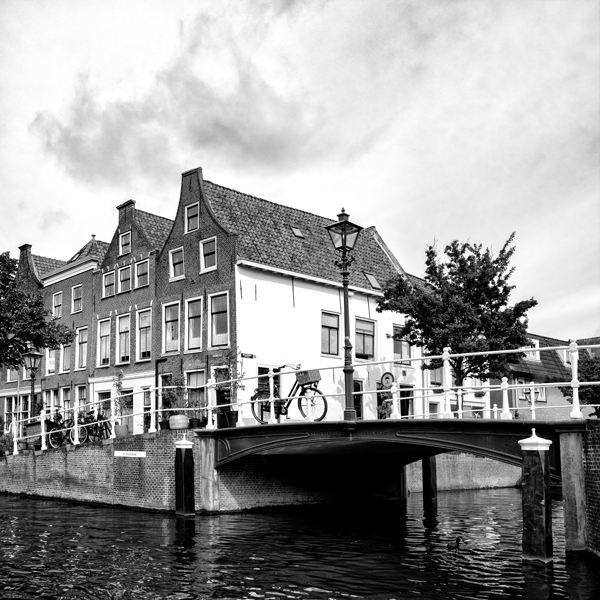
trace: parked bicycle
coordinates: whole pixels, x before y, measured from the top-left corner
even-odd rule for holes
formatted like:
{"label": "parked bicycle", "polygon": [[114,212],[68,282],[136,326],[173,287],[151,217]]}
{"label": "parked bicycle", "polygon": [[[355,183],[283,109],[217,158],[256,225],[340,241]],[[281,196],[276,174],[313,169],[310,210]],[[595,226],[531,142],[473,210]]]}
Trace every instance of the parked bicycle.
{"label": "parked bicycle", "polygon": [[[54,419],[48,430],[47,437],[49,446],[53,448],[58,448],[67,443],[74,444],[74,439],[75,425],[73,417],[65,420],[61,412],[57,410],[55,413]],[[85,443],[88,438],[88,432],[85,426],[85,421],[82,415],[79,415],[78,422],[78,427],[79,443]]]}
{"label": "parked bicycle", "polygon": [[[280,399],[279,387],[274,383],[273,397],[276,399],[273,403],[275,418],[279,421],[280,417],[288,414],[288,410],[293,400],[298,398],[298,408],[302,416],[306,418],[312,411],[312,417],[316,422],[325,419],[328,407],[326,398],[316,386],[321,378],[319,370],[309,370],[296,372],[296,380],[287,395],[287,400]],[[257,421],[262,424],[267,423],[271,416],[271,405],[268,381],[262,384],[259,379],[259,385],[251,399],[251,407],[252,413]],[[280,368],[289,367],[299,370],[300,366],[284,365]]]}
{"label": "parked bicycle", "polygon": [[85,419],[86,427],[90,441],[98,441],[110,438],[111,432],[111,426],[105,415],[99,411],[96,417],[94,415],[94,411],[89,411],[86,415]]}

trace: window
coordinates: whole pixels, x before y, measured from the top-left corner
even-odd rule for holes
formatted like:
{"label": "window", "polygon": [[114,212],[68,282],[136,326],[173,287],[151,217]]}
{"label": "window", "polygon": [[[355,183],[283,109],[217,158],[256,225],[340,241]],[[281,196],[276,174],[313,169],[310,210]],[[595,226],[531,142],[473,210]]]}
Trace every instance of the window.
{"label": "window", "polygon": [[174,304],[163,307],[164,321],[163,350],[165,352],[179,351],[179,303]]}
{"label": "window", "polygon": [[62,292],[58,292],[53,295],[53,309],[52,311],[53,317],[58,318],[62,317]]}
{"label": "window", "polygon": [[18,369],[16,369],[12,367],[8,367],[7,372],[7,382],[16,381],[17,381],[18,375]]}
{"label": "window", "polygon": [[181,278],[185,276],[184,271],[184,253],[183,248],[178,248],[180,249],[173,250],[169,252],[170,260],[170,278],[173,279]]}
{"label": "window", "polygon": [[369,283],[373,289],[379,290],[381,289],[381,285],[373,274],[365,272],[366,273],[364,273]]}
{"label": "window", "polygon": [[293,233],[296,237],[304,239],[305,237],[302,232],[301,229],[298,228],[293,226],[290,226]]}
{"label": "window", "polygon": [[136,264],[136,271],[135,275],[136,279],[135,286],[140,287],[147,286],[149,283],[149,261],[144,261]]}
{"label": "window", "polygon": [[323,312],[322,315],[321,338],[321,353],[331,355],[339,355],[339,315],[330,313]]}
{"label": "window", "polygon": [[146,310],[138,313],[138,329],[137,344],[138,348],[137,357],[138,360],[146,360],[151,358],[151,310]]}
{"label": "window", "polygon": [[201,350],[201,338],[202,328],[201,324],[202,308],[202,299],[192,299],[187,301],[186,306],[186,350]]}
{"label": "window", "polygon": [[62,398],[62,405],[66,411],[68,411],[72,410],[71,399],[71,391],[69,387],[65,387],[67,388],[62,388],[61,392]]}
{"label": "window", "polygon": [[430,375],[430,386],[443,386],[443,367],[438,367],[440,368],[434,369],[429,371]]}
{"label": "window", "polygon": [[114,270],[113,272],[107,273],[103,275],[103,297],[113,296],[115,292],[115,275]]}
{"label": "window", "polygon": [[77,369],[84,369],[87,365],[87,356],[88,334],[88,328],[77,329],[76,337],[77,349]]}
{"label": "window", "polygon": [[412,364],[407,359],[411,358],[411,346],[407,340],[397,338],[400,334],[400,327],[393,326],[393,333],[394,337],[393,342],[394,362],[401,364],[408,365]]}
{"label": "window", "polygon": [[228,294],[221,294],[210,297],[211,313],[211,346],[224,346],[228,345],[229,341],[228,314]]}
{"label": "window", "polygon": [[46,374],[51,375],[56,373],[57,363],[57,350],[52,350],[48,349],[46,353]]}
{"label": "window", "polygon": [[197,203],[192,205],[187,206],[185,210],[186,214],[186,233],[193,231],[198,230],[199,226],[199,204]]}
{"label": "window", "polygon": [[569,366],[571,365],[571,361],[570,350],[569,348],[561,350],[558,351],[562,361],[565,365]]}
{"label": "window", "polygon": [[98,326],[98,366],[104,366],[109,365],[110,361],[110,319],[99,321]]}
{"label": "window", "polygon": [[87,404],[87,390],[86,386],[78,386],[77,389],[77,395],[78,403],[80,410],[84,410]]}
{"label": "window", "polygon": [[82,310],[82,285],[72,287],[72,313],[81,312]]}
{"label": "window", "polygon": [[545,387],[537,387],[535,383],[521,378],[515,378],[515,384],[528,387],[524,387],[516,389],[518,399],[531,403],[532,391],[532,387],[535,400],[535,402],[546,402]]}
{"label": "window", "polygon": [[71,345],[61,346],[60,370],[62,372],[66,372],[70,370],[71,360]]}
{"label": "window", "polygon": [[525,358],[529,360],[533,360],[540,361],[539,344],[539,340],[530,339],[524,348],[525,352]]}
{"label": "window", "polygon": [[119,269],[119,292],[125,292],[131,290],[131,266],[124,267],[126,268]]}
{"label": "window", "polygon": [[356,358],[365,359],[372,359],[374,356],[374,345],[375,323],[373,322],[360,319],[356,319],[356,327],[355,336],[356,340],[355,347],[355,354]]}
{"label": "window", "polygon": [[130,359],[130,315],[125,315],[118,317],[117,322],[118,331],[117,344],[117,361],[121,363],[127,363]]}
{"label": "window", "polygon": [[353,381],[353,399],[354,407],[356,412],[357,420],[363,420],[363,413],[362,409],[363,403],[363,397],[364,381],[355,379]]}
{"label": "window", "polygon": [[119,255],[130,253],[131,249],[131,231],[127,231],[129,232],[122,233],[119,238]]}
{"label": "window", "polygon": [[216,238],[211,238],[200,242],[200,272],[204,272],[216,270],[217,266],[217,261]]}
{"label": "window", "polygon": [[188,401],[191,406],[201,407],[206,406],[205,397],[205,375],[204,371],[186,372],[186,381],[188,397]]}

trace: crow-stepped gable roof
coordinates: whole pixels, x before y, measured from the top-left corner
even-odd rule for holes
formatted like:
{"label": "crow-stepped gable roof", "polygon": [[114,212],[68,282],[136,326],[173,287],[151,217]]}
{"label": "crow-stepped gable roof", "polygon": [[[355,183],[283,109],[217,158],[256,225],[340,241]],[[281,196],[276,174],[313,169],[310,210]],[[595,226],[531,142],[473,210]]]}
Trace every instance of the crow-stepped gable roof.
{"label": "crow-stepped gable roof", "polygon": [[[238,259],[294,273],[337,282],[341,281],[340,271],[335,264],[337,256],[325,227],[335,221],[311,213],[258,198],[203,180],[202,187],[205,197],[220,223],[228,230],[238,236]],[[379,290],[389,278],[403,272],[402,268],[382,241],[374,227],[368,227],[361,232],[353,254],[355,261],[351,266],[350,284],[359,288]]]}

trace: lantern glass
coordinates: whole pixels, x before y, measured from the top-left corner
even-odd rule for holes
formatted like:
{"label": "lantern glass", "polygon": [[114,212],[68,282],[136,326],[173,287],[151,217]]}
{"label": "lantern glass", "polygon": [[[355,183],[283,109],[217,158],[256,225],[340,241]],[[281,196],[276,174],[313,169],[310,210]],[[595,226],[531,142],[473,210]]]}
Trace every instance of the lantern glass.
{"label": "lantern glass", "polygon": [[350,222],[346,213],[342,212],[339,216],[339,221],[326,227],[328,231],[335,249],[349,251],[353,250],[362,227],[361,227]]}
{"label": "lantern glass", "polygon": [[36,370],[39,368],[42,358],[42,354],[34,350],[32,350],[23,355],[24,363],[26,368],[31,371],[32,369]]}

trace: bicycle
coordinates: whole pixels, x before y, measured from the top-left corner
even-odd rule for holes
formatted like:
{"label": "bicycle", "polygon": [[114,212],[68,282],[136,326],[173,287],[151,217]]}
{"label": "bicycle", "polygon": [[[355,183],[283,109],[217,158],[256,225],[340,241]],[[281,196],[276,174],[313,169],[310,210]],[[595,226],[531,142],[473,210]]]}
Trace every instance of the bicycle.
{"label": "bicycle", "polygon": [[94,417],[94,411],[89,411],[86,415],[85,421],[90,441],[99,441],[105,439],[109,439],[111,434],[111,427],[109,422],[103,413],[99,411],[97,417]]}
{"label": "bicycle", "polygon": [[[308,417],[311,408],[314,421],[322,421],[326,416],[328,407],[326,398],[316,385],[321,378],[319,370],[310,370],[296,372],[296,380],[288,393],[288,400],[280,400],[279,387],[274,383],[273,395],[274,399],[274,415],[278,422],[282,415],[286,416],[293,399],[298,398],[298,409],[303,417]],[[271,407],[269,385],[259,385],[251,399],[251,406],[252,414],[259,423],[264,424],[269,421],[271,414]],[[296,370],[300,368],[300,365],[284,365],[280,368],[290,367]]]}
{"label": "bicycle", "polygon": [[[47,434],[48,445],[53,448],[59,448],[65,443],[69,443],[74,444],[75,423],[72,417],[64,421],[62,413],[58,409],[55,413],[54,421]],[[85,443],[88,439],[88,432],[85,426],[85,419],[79,414],[78,424],[79,443]]]}

